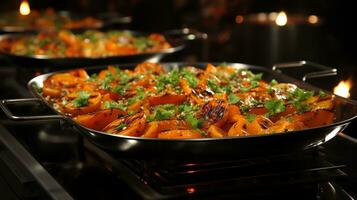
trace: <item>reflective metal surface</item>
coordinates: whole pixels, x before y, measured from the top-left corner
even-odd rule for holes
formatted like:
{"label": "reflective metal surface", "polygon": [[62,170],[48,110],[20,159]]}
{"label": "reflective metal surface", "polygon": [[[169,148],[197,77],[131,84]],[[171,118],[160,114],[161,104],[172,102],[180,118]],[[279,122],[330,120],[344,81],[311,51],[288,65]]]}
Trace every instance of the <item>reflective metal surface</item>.
{"label": "reflective metal surface", "polygon": [[[70,122],[75,127],[79,129],[83,135],[95,144],[105,149],[130,157],[132,156],[149,158],[151,156],[156,157],[169,158],[173,156],[178,159],[183,159],[212,158],[212,159],[225,157],[230,158],[236,158],[269,154],[275,154],[285,152],[291,152],[305,150],[322,144],[336,136],[336,134],[342,131],[350,122],[356,118],[357,110],[357,102],[339,97],[336,97],[337,103],[335,114],[336,114],[336,121],[332,124],[320,127],[278,134],[238,137],[230,137],[217,139],[213,138],[180,140],[178,139],[155,139],[149,138],[131,137],[116,135],[93,130],[81,126],[71,119],[62,115],[62,117]],[[230,65],[239,68],[246,68],[251,70],[256,73],[263,72],[265,81],[269,81],[274,78],[279,82],[288,82],[293,83],[302,88],[312,90],[318,92],[320,90],[306,83],[296,80],[284,75],[265,68],[238,63],[227,63]],[[42,87],[42,83],[46,78],[55,73],[49,73],[37,77],[31,80],[28,84],[29,89],[39,98],[50,107],[51,107],[36,90],[37,87]],[[163,66],[169,70],[174,67],[189,65],[199,67],[205,67],[206,63],[163,63]],[[88,68],[89,73],[96,72],[106,66],[94,68]],[[134,64],[120,65],[123,68],[132,68]]]}

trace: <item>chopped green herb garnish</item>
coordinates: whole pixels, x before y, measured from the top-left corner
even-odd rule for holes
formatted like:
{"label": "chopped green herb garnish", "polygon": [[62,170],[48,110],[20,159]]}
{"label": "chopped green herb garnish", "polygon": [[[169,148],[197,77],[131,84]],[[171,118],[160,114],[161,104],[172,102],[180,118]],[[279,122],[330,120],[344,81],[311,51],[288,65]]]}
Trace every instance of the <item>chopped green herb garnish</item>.
{"label": "chopped green herb garnish", "polygon": [[319,92],[319,96],[322,98],[326,97],[327,95],[328,97],[327,93],[323,92],[325,91],[320,90]]}
{"label": "chopped green herb garnish", "polygon": [[256,115],[254,114],[247,114],[246,117],[247,121],[250,123],[254,121],[256,117]]}
{"label": "chopped green herb garnish", "polygon": [[136,95],[133,97],[129,99],[128,100],[128,104],[130,105],[140,100],[143,100],[145,97],[145,93],[142,87],[138,87],[137,89],[136,87]]}
{"label": "chopped green herb garnish", "polygon": [[156,110],[155,119],[161,121],[159,120],[164,120],[169,119],[175,115],[175,111],[173,110],[167,110],[159,109],[157,111]]}
{"label": "chopped green herb garnish", "polygon": [[203,120],[201,119],[197,119],[194,115],[190,114],[189,114],[185,116],[185,121],[189,123],[193,129],[197,129],[200,128],[203,122]]}
{"label": "chopped green herb garnish", "polygon": [[32,86],[33,90],[37,92],[37,93],[41,93],[42,92],[42,88],[36,83],[33,83]]}
{"label": "chopped green herb garnish", "polygon": [[190,105],[185,103],[183,104],[182,104],[178,106],[179,112],[188,113],[194,112],[194,107],[193,107]]}
{"label": "chopped green herb garnish", "polygon": [[130,85],[128,84],[124,86],[122,85],[118,85],[113,89],[113,93],[114,92],[120,95],[124,95],[126,92],[130,87]]}
{"label": "chopped green herb garnish", "polygon": [[296,101],[294,101],[293,104],[297,110],[301,113],[308,111],[310,108],[308,104],[302,102]]}
{"label": "chopped green herb garnish", "polygon": [[169,72],[169,73],[165,75],[161,75],[156,79],[157,81],[156,87],[159,92],[163,90],[167,85],[172,85],[170,86],[174,87],[178,86],[179,82],[179,73],[178,69],[173,69],[173,70]]}
{"label": "chopped green herb garnish", "polygon": [[137,38],[134,42],[134,44],[138,49],[143,50],[149,47],[154,45],[155,43],[155,41],[149,39],[144,37],[139,37],[141,38]]}
{"label": "chopped green herb garnish", "polygon": [[238,73],[242,75],[247,75],[249,77],[255,76],[254,75],[250,70],[246,69],[240,69],[239,68]]}
{"label": "chopped green herb garnish", "polygon": [[97,80],[98,78],[98,77],[97,73],[93,73],[90,77],[90,79],[88,80],[92,81],[92,82]]}
{"label": "chopped green herb garnish", "polygon": [[243,114],[245,114],[249,111],[250,107],[245,105],[241,105],[243,106],[240,106],[240,109]]}
{"label": "chopped green herb garnish", "polygon": [[105,77],[104,80],[103,80],[101,85],[100,88],[106,90],[111,90],[111,88],[109,84],[114,80],[114,76],[111,72],[107,72]]}
{"label": "chopped green herb garnish", "polygon": [[228,97],[228,103],[231,104],[237,104],[240,100],[240,98],[234,94],[232,92]]}
{"label": "chopped green herb garnish", "polygon": [[259,82],[257,81],[251,81],[251,85],[247,87],[241,87],[240,90],[242,92],[246,92],[259,86]]}
{"label": "chopped green herb garnish", "polygon": [[271,86],[274,86],[278,84],[278,82],[274,79],[272,79],[270,83]]}
{"label": "chopped green herb garnish", "polygon": [[282,100],[278,100],[272,99],[268,101],[267,100],[264,104],[264,107],[268,109],[268,113],[267,114],[269,117],[279,113],[285,111],[285,106],[283,101]]}
{"label": "chopped green herb garnish", "polygon": [[257,74],[253,74],[253,76],[249,78],[251,81],[260,81],[262,79],[263,73],[259,73]]}
{"label": "chopped green herb garnish", "polygon": [[290,116],[286,118],[289,122],[293,122],[294,118]]}
{"label": "chopped green herb garnish", "polygon": [[113,101],[105,101],[104,104],[104,108],[107,109],[116,109],[125,110],[127,109],[125,105],[123,104],[118,103]]}
{"label": "chopped green herb garnish", "polygon": [[294,101],[302,101],[306,100],[314,95],[314,92],[312,91],[308,91],[303,89],[297,88],[296,88],[292,94],[287,98]]}
{"label": "chopped green herb garnish", "polygon": [[125,72],[121,71],[120,70],[117,74],[117,75],[120,80],[120,84],[124,84],[128,82],[131,78],[129,74]]}
{"label": "chopped green herb garnish", "polygon": [[187,81],[190,86],[190,87],[195,88],[196,88],[199,81],[195,74],[191,72],[186,69],[184,69],[183,71],[182,69],[183,78]]}
{"label": "chopped green herb garnish", "polygon": [[210,89],[216,93],[220,93],[223,92],[222,88],[220,88],[220,86],[214,81],[210,79],[207,80],[207,85]]}
{"label": "chopped green herb garnish", "polygon": [[201,136],[203,137],[207,136],[207,133],[205,131],[199,130],[198,130]]}
{"label": "chopped green herb garnish", "polygon": [[75,98],[72,102],[75,107],[80,107],[88,105],[89,102],[88,102],[90,95],[87,91],[81,91],[77,92],[77,98]]}
{"label": "chopped green herb garnish", "polygon": [[116,130],[120,130],[119,131],[124,129],[127,125],[126,123],[123,123],[119,124],[116,128]]}
{"label": "chopped green herb garnish", "polygon": [[309,110],[310,109],[309,105],[303,102],[314,95],[314,93],[313,91],[309,91],[298,88],[296,88],[295,91],[288,96],[289,103],[293,104],[298,111],[301,112],[305,112]]}
{"label": "chopped green herb garnish", "polygon": [[235,73],[230,74],[229,78],[232,79],[236,78],[238,73],[237,72],[233,72]]}
{"label": "chopped green herb garnish", "polygon": [[176,113],[176,106],[172,104],[164,104],[166,105],[161,105],[157,106],[154,110],[153,118],[156,120],[164,120],[172,118]]}

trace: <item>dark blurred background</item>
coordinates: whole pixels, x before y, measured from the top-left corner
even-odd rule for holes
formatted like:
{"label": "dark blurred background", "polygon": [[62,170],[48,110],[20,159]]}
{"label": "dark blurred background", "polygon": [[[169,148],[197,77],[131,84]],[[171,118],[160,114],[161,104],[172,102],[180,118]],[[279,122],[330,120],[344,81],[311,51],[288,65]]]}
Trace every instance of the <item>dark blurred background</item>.
{"label": "dark blurred background", "polygon": [[[307,60],[338,68],[339,75],[326,81],[319,79],[311,82],[316,85],[331,91],[336,84],[342,80],[353,79],[356,74],[357,60],[355,51],[356,41],[356,33],[353,29],[357,18],[354,13],[352,2],[345,0],[239,0],[157,0],[153,1],[135,0],[29,0],[32,9],[41,10],[51,7],[57,10],[66,10],[78,14],[95,15],[112,12],[125,16],[129,16],[133,19],[129,25],[112,27],[159,32],[186,27],[191,28],[207,33],[209,37],[206,41],[192,42],[188,49],[181,53],[165,58],[164,61],[181,61],[186,60],[195,61],[240,62],[270,67],[275,63],[302,60]],[[21,0],[2,0],[0,7],[1,12],[17,10]],[[287,14],[288,20],[286,26],[277,26],[272,19],[282,10]],[[352,88],[352,98],[357,99],[357,88]],[[308,21],[311,16],[315,17],[313,21]],[[301,77],[302,72],[293,74]]]}

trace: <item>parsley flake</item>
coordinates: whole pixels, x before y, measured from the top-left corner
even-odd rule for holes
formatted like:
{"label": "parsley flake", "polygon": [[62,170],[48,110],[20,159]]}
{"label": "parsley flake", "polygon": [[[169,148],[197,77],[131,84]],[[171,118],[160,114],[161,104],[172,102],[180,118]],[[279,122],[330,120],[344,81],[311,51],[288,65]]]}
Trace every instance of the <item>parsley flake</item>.
{"label": "parsley flake", "polygon": [[119,124],[116,128],[116,130],[120,130],[119,131],[124,129],[127,125],[126,123],[123,123]]}
{"label": "parsley flake", "polygon": [[210,89],[216,93],[220,93],[223,92],[222,88],[220,88],[220,86],[214,81],[210,79],[207,80],[207,85]]}
{"label": "parsley flake", "polygon": [[264,107],[268,109],[268,114],[267,112],[268,117],[272,116],[281,112],[285,111],[285,106],[283,101],[282,100],[278,100],[272,99],[268,101],[267,100],[264,104]]}
{"label": "parsley flake", "polygon": [[76,93],[78,94],[77,98],[75,98],[72,102],[74,107],[82,107],[88,105],[89,101],[90,94],[86,91],[80,91]]}
{"label": "parsley flake", "polygon": [[251,123],[255,120],[256,116],[255,114],[248,114],[247,113],[246,118],[249,123]]}
{"label": "parsley flake", "polygon": [[237,104],[241,99],[237,96],[235,94],[231,93],[230,95],[229,93],[228,99],[228,103],[231,104]]}

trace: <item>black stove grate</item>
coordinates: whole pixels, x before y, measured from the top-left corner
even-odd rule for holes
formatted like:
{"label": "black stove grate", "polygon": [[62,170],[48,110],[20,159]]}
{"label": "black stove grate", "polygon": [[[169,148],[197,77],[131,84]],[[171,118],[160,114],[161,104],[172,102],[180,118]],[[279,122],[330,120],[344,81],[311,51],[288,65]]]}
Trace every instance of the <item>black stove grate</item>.
{"label": "black stove grate", "polygon": [[[84,142],[85,146],[103,160],[106,164],[110,166],[112,171],[132,185],[138,193],[145,194],[145,198],[149,199],[154,198],[176,198],[189,196],[211,198],[211,197],[228,198],[246,197],[253,198],[267,197],[272,194],[287,195],[299,191],[298,198],[305,198],[305,195],[309,195],[318,196],[321,185],[329,181],[335,181],[343,179],[347,175],[341,170],[345,165],[336,165],[325,160],[321,149],[315,149],[301,153],[273,156],[258,158],[223,161],[204,161],[196,162],[174,161],[152,160],[132,160],[122,159],[117,156],[101,150],[89,142]],[[258,189],[259,193],[253,191]]]}

